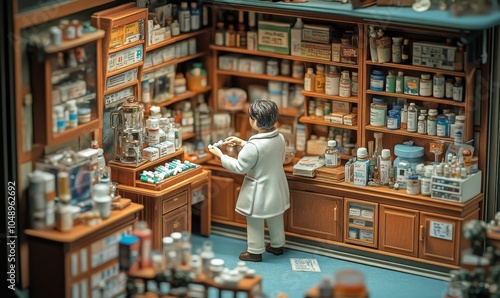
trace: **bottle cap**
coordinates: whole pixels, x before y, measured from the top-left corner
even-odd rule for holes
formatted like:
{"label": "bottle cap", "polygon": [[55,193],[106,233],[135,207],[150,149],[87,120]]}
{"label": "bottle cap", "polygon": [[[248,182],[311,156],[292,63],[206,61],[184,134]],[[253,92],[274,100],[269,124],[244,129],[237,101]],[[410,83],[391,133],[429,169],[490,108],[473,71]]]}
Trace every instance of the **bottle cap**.
{"label": "bottle cap", "polygon": [[388,149],[383,149],[381,152],[382,159],[383,158],[389,158],[390,156],[390,150]]}
{"label": "bottle cap", "polygon": [[108,196],[110,193],[110,189],[108,185],[103,183],[98,183],[93,186],[93,194],[96,196]]}
{"label": "bottle cap", "polygon": [[398,76],[403,76],[404,75],[403,71],[398,71]]}
{"label": "bottle cap", "polygon": [[336,147],[336,141],[334,140],[329,140],[327,144],[328,147]]}
{"label": "bottle cap", "polygon": [[186,2],[181,2],[181,8],[183,9],[187,9],[188,7],[188,3]]}
{"label": "bottle cap", "polygon": [[463,115],[456,115],[455,117],[455,121],[465,121],[465,116]]}
{"label": "bottle cap", "polygon": [[357,149],[357,158],[366,158],[367,156],[367,149],[363,147],[361,147]]}
{"label": "bottle cap", "polygon": [[422,74],[421,75],[421,79],[428,79],[426,80],[430,79],[430,74],[424,74],[426,73]]}
{"label": "bottle cap", "polygon": [[146,221],[140,221],[136,224],[136,228],[139,229],[147,229],[148,227],[148,225]]}
{"label": "bottle cap", "polygon": [[192,9],[196,9],[197,7],[197,3],[195,2],[191,2],[191,7]]}
{"label": "bottle cap", "polygon": [[428,114],[431,116],[437,116],[438,114],[438,113],[437,109],[430,109]]}
{"label": "bottle cap", "polygon": [[424,115],[420,115],[418,118],[418,120],[425,120],[425,116]]}
{"label": "bottle cap", "polygon": [[164,248],[169,246],[173,244],[174,242],[173,238],[172,238],[168,236],[167,237],[163,237],[162,240],[162,241]]}
{"label": "bottle cap", "polygon": [[160,109],[161,110],[159,106],[151,106],[150,111],[153,115],[154,114],[160,113]]}

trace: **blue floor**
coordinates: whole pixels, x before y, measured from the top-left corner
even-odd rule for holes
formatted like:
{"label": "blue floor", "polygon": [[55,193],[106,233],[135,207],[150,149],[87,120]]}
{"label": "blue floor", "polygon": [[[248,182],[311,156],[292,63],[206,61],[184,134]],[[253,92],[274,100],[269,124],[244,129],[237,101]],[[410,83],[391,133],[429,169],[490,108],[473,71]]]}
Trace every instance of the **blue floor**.
{"label": "blue floor", "polygon": [[[273,298],[280,293],[284,293],[291,298],[303,298],[307,290],[318,283],[323,275],[333,276],[338,269],[355,269],[360,271],[364,274],[370,298],[443,298],[446,293],[447,282],[430,278],[364,265],[289,249],[285,249],[285,253],[279,257],[268,253],[263,253],[263,262],[257,263],[248,262],[247,266],[256,270],[257,274],[263,276],[263,290],[267,297]],[[225,266],[231,269],[235,267],[240,253],[246,250],[246,242],[241,240],[213,234],[208,238],[193,234],[192,239],[193,251],[201,247],[203,242],[207,240],[212,241],[216,257],[225,260]],[[290,258],[312,258],[318,260],[321,272],[295,272],[291,269]],[[216,296],[215,292],[209,296]]]}

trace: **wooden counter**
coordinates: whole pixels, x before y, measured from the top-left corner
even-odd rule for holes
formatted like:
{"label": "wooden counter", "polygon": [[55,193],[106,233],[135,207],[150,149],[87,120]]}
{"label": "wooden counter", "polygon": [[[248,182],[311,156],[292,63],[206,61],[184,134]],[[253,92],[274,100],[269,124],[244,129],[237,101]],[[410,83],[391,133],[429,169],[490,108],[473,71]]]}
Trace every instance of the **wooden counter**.
{"label": "wooden counter", "polygon": [[122,234],[131,232],[139,211],[143,209],[142,205],[133,203],[121,211],[112,211],[110,217],[95,226],[87,226],[83,224],[76,225],[70,232],[65,233],[54,230],[25,230],[29,243],[29,249],[30,297],[89,297],[98,292],[100,276],[105,275],[104,283],[108,292],[113,295],[123,292],[124,288],[120,287],[118,265],[118,244]]}

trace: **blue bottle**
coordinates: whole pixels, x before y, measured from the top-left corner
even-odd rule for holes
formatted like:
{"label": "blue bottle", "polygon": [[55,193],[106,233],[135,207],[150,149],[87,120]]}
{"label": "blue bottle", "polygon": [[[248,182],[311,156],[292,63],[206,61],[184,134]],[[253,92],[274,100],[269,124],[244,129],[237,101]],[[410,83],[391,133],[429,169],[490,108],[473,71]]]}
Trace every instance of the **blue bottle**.
{"label": "blue bottle", "polygon": [[437,136],[444,137],[448,137],[449,135],[449,121],[445,114],[439,114],[437,118],[437,125],[436,129],[437,133]]}
{"label": "blue bottle", "polygon": [[400,128],[401,119],[399,113],[399,111],[393,109],[389,111],[387,119],[387,128],[390,130],[396,130]]}

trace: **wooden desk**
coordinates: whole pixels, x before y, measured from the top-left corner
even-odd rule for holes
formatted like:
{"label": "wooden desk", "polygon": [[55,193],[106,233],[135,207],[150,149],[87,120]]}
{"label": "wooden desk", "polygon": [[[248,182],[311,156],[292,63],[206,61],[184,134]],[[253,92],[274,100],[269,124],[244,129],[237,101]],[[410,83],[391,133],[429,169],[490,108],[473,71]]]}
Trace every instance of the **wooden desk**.
{"label": "wooden desk", "polygon": [[[261,290],[262,284],[262,277],[257,275],[253,277],[248,277],[242,278],[236,286],[219,284],[212,279],[207,277],[202,273],[194,279],[193,283],[202,285],[205,289],[205,297],[208,297],[208,288],[214,288],[218,289],[219,293],[219,297],[222,297],[222,291],[228,291],[233,292],[233,296],[236,297],[238,292],[246,293],[248,298],[253,298],[257,290]],[[147,268],[134,272],[129,272],[127,276],[134,278],[146,280],[150,280],[154,279],[156,275],[155,271],[151,268]],[[184,269],[189,270],[189,267]]]}
{"label": "wooden desk", "polygon": [[118,243],[123,232],[131,232],[139,211],[143,209],[142,205],[132,203],[126,208],[119,211],[112,211],[110,217],[95,226],[88,226],[81,224],[74,226],[70,232],[66,233],[55,230],[25,230],[29,244],[29,259],[30,297],[90,297],[94,291],[99,291],[99,284],[95,285],[95,278],[104,272],[108,276],[105,281],[108,290],[113,296],[125,290],[119,288],[117,280],[119,276],[118,265]]}

